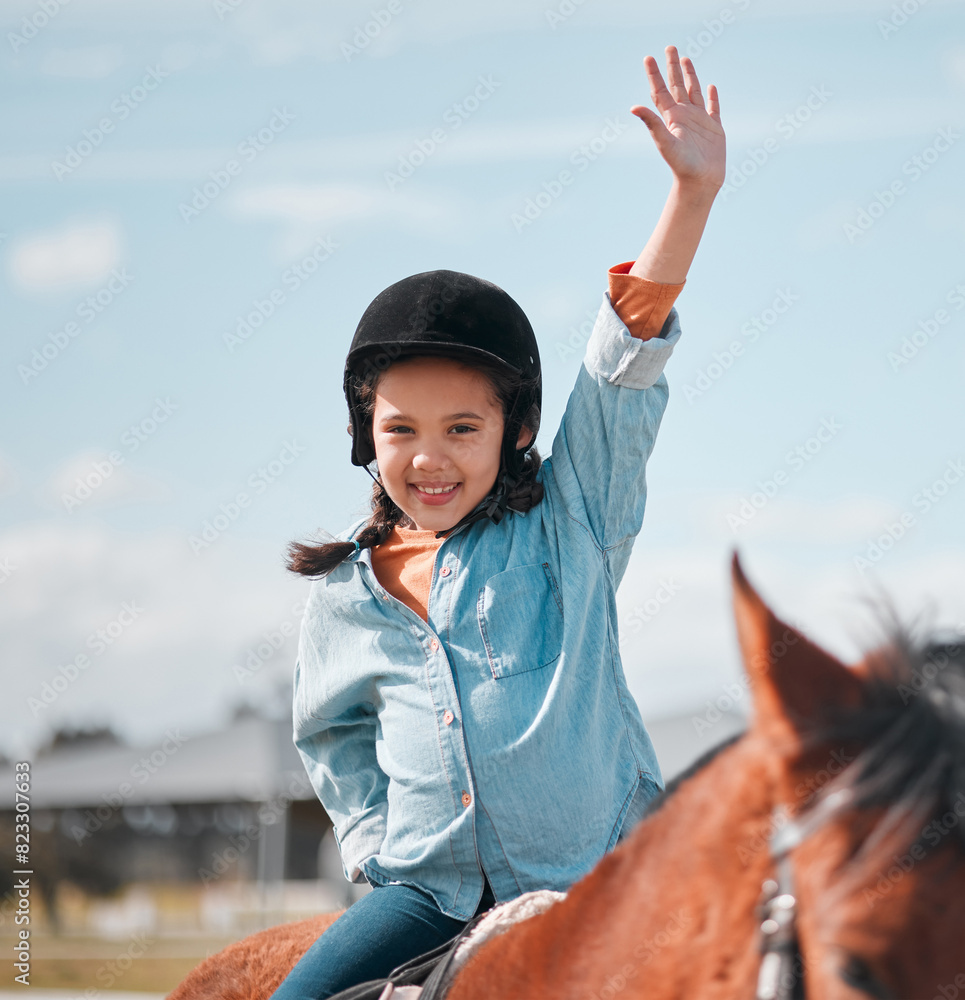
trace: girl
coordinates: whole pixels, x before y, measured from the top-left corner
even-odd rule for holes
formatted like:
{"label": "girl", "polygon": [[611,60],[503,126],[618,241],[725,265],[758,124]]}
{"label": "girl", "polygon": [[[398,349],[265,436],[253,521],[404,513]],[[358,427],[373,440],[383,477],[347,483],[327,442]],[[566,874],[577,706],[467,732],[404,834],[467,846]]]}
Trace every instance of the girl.
{"label": "girl", "polygon": [[715,87],[704,101],[692,63],[666,48],[669,90],[652,56],[644,61],[657,110],[635,107],[675,177],[665,209],[638,261],[615,266],[550,458],[542,464],[533,444],[539,427],[541,388],[537,342],[522,309],[503,290],[478,278],[445,270],[412,275],[380,293],[362,316],[344,368],[354,465],[377,465],[371,515],[325,546],[291,545],[291,569],[315,578],[302,627],[295,675],[294,738],[310,778],[334,825],[346,878],[376,887],[346,910],[306,953],[274,995],[277,1000],[316,1000],[363,981],[384,977],[397,965],[450,939],[477,913],[533,889],[566,890],[627,834],[661,785],[658,763],[619,662],[615,594],[644,515],[646,463],[668,398],[662,370],[681,332],[672,305],[683,284],[724,172],[724,139]]}

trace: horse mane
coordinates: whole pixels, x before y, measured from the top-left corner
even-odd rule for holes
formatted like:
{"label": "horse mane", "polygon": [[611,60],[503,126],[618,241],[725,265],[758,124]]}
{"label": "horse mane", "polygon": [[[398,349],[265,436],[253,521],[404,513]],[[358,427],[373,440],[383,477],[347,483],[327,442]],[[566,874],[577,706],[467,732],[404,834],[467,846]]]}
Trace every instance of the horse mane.
{"label": "horse mane", "polygon": [[856,808],[897,806],[905,811],[953,812],[955,833],[965,847],[965,826],[954,806],[960,801],[965,810],[965,636],[918,641],[904,628],[891,623],[889,641],[865,659],[866,673],[862,703],[854,709],[838,712],[822,722],[811,738],[815,742],[847,741],[865,746],[845,775]]}
{"label": "horse mane", "polygon": [[[867,657],[862,702],[854,709],[837,709],[808,730],[805,744],[813,746],[840,741],[865,746],[837,787],[850,786],[855,808],[895,806],[904,811],[955,812],[955,803],[965,812],[965,635],[919,641],[892,617],[885,625],[886,643]],[[709,749],[675,777],[650,802],[640,822],[654,816],[685,782],[699,773],[719,755],[745,735],[741,731]],[[965,846],[965,820],[953,825],[960,842]]]}

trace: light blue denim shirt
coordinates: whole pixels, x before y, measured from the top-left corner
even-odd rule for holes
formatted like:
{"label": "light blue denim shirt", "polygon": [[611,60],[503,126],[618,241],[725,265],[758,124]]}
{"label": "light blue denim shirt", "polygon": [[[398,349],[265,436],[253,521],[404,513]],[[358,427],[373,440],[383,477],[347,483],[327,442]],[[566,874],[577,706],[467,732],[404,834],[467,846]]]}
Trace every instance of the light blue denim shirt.
{"label": "light blue denim shirt", "polygon": [[[657,339],[633,339],[605,295],[565,415],[541,473],[545,498],[527,514],[509,513],[497,526],[484,519],[442,540],[436,555],[428,604],[428,623],[380,587],[372,569],[370,549],[363,549],[312,586],[300,637],[295,675],[294,740],[319,798],[333,822],[346,877],[355,882],[412,884],[428,892],[447,916],[470,920],[482,896],[484,871],[499,902],[538,888],[564,890],[588,872],[635,822],[662,783],[654,751],[621,667],[615,597],[646,507],[645,467],[669,396],[663,368],[681,332],[674,309]],[[365,524],[361,520],[339,538],[352,538]]]}

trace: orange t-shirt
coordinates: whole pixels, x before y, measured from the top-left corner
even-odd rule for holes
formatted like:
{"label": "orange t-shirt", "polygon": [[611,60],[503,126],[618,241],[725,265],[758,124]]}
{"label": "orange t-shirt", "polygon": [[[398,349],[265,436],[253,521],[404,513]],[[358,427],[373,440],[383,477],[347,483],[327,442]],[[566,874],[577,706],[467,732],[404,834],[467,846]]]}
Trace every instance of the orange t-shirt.
{"label": "orange t-shirt", "polygon": [[643,340],[658,336],[676,299],[686,283],[664,284],[655,282],[628,273],[634,262],[630,261],[611,267],[608,273],[609,296],[614,309],[633,336]]}
{"label": "orange t-shirt", "polygon": [[372,549],[372,566],[376,577],[385,590],[417,613],[422,619],[427,621],[427,608],[436,552],[443,539],[437,538],[435,530],[422,530],[408,529],[396,526],[385,542]]}
{"label": "orange t-shirt", "polygon": [[[436,532],[408,529],[396,526],[385,542],[372,549],[372,565],[376,578],[385,590],[427,621],[427,608],[436,552],[443,539],[435,538]],[[684,284],[664,284],[628,274],[632,261],[614,266],[608,273],[609,296],[614,309],[634,337],[648,339],[658,336]]]}

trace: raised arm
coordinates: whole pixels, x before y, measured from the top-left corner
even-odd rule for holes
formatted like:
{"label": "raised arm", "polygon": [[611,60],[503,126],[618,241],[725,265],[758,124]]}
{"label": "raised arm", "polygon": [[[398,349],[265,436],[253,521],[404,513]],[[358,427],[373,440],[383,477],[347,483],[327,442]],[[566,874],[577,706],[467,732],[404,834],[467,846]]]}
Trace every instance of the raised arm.
{"label": "raised arm", "polygon": [[711,83],[705,103],[693,64],[689,58],[680,59],[675,46],[666,46],[666,61],[669,90],[654,58],[648,55],[644,61],[650,85],[652,99],[660,114],[642,105],[635,106],[630,110],[646,124],[660,153],[673,171],[673,184],[663,211],[652,235],[628,274],[666,284],[678,284],[684,281],[694,257],[713,202],[725,179],[725,136],[721,125],[718,92]]}
{"label": "raised arm", "polygon": [[549,499],[559,498],[573,522],[585,526],[610,562],[611,579],[617,584],[626,567],[631,545],[642,524],[646,495],[645,466],[652,449],[668,397],[667,381],[661,372],[681,333],[672,304],[686,277],[713,202],[724,180],[725,143],[716,88],[710,87],[706,109],[692,62],[681,64],[674,46],[666,47],[669,91],[652,56],[645,60],[652,96],[660,115],[639,105],[631,109],[649,128],[659,151],[674,172],[671,192],[655,230],[637,261],[610,268],[608,290],[587,346],[587,352],[546,465],[545,481]]}

